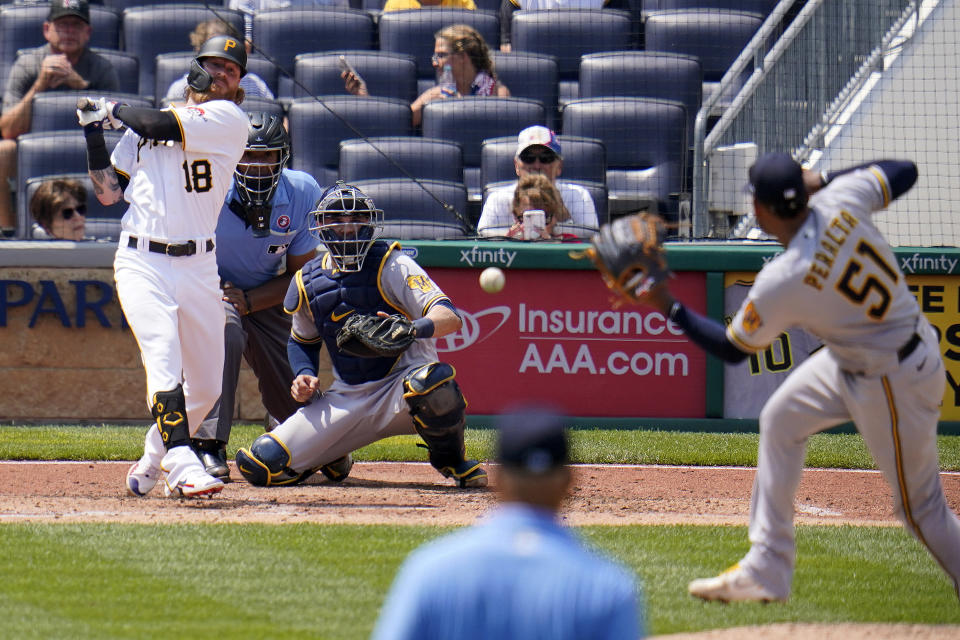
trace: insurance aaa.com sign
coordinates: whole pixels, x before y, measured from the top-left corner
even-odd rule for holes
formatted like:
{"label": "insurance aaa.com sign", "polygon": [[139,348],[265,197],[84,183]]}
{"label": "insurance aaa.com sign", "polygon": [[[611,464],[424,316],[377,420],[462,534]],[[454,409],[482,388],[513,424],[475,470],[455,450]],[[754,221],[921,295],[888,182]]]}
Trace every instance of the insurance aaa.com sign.
{"label": "insurance aaa.com sign", "polygon": [[[551,270],[508,270],[506,288],[498,294],[487,294],[478,286],[478,270],[431,268],[429,274],[460,310],[465,324],[459,332],[436,340],[441,359],[456,367],[457,378],[469,403],[470,414],[496,414],[521,400],[546,401],[569,415],[608,417],[705,417],[705,355],[660,313],[648,308],[632,306],[612,307],[609,294],[595,271]],[[697,310],[704,311],[705,281],[702,273],[681,273],[670,285],[675,294]]]}

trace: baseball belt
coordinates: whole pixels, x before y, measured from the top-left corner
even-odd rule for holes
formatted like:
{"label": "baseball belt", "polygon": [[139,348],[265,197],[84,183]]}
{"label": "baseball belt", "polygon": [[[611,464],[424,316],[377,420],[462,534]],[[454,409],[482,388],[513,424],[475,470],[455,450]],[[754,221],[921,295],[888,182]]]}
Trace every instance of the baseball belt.
{"label": "baseball belt", "polygon": [[[194,239],[182,244],[167,244],[153,241],[149,241],[147,249],[151,252],[163,254],[174,257],[187,256],[195,255],[197,252],[197,246]],[[128,247],[136,249],[138,246],[138,237],[131,235],[128,241]],[[211,252],[214,248],[214,242],[210,239],[206,239],[206,252]]]}

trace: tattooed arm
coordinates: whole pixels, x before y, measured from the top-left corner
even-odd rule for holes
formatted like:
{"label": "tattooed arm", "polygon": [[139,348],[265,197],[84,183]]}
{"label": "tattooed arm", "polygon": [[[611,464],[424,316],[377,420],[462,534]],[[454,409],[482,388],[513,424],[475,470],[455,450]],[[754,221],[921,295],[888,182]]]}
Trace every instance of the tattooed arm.
{"label": "tattooed arm", "polygon": [[121,178],[125,184],[127,179],[117,173],[111,164],[104,138],[101,122],[96,122],[83,126],[87,144],[88,172],[91,178],[98,201],[102,204],[108,206],[119,202],[123,196],[123,186],[121,186]]}

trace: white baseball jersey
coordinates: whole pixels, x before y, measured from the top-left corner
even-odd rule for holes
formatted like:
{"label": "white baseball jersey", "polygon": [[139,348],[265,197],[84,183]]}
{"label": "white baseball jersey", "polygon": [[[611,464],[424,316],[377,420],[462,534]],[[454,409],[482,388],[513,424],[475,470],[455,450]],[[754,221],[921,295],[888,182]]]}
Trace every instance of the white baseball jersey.
{"label": "white baseball jersey", "polygon": [[803,327],[824,341],[842,369],[857,372],[884,371],[897,366],[896,350],[906,342],[915,330],[920,311],[890,248],[870,219],[870,213],[889,204],[889,185],[881,170],[872,167],[841,176],[810,198],[811,213],[785,251],[761,270],[747,298],[726,330],[729,339],[741,349],[752,353],[766,348],[785,330],[794,326]]}
{"label": "white baseball jersey", "polygon": [[196,105],[170,107],[181,128],[182,142],[149,140],[128,129],[114,149],[111,160],[114,167],[130,179],[123,198],[131,204],[122,219],[122,230],[135,235],[163,241],[174,242],[214,237],[221,206],[232,182],[234,169],[245,149],[249,122],[243,111],[235,103],[225,100],[215,100]]}

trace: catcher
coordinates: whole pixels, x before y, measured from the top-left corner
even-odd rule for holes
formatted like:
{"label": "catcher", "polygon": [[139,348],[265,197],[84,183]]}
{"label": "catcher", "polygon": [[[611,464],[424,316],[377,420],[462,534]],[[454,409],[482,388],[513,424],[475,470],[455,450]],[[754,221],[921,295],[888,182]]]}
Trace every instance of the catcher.
{"label": "catcher", "polygon": [[[304,266],[292,279],[283,307],[293,318],[287,353],[295,377],[291,390],[294,400],[309,403],[273,430],[262,435],[236,455],[237,468],[251,484],[262,486],[297,484],[319,470],[332,481],[342,481],[352,469],[351,451],[387,437],[417,432],[425,441],[431,465],[462,488],[486,486],[487,474],[477,461],[465,459],[464,435],[466,402],[457,384],[453,367],[437,360],[437,352],[431,339],[457,331],[463,323],[452,303],[416,262],[401,252],[398,244],[376,240],[384,213],[358,189],[341,181],[326,191],[314,207],[311,230],[327,248]],[[321,392],[317,375],[319,352],[326,345],[335,377],[331,387]]]}

